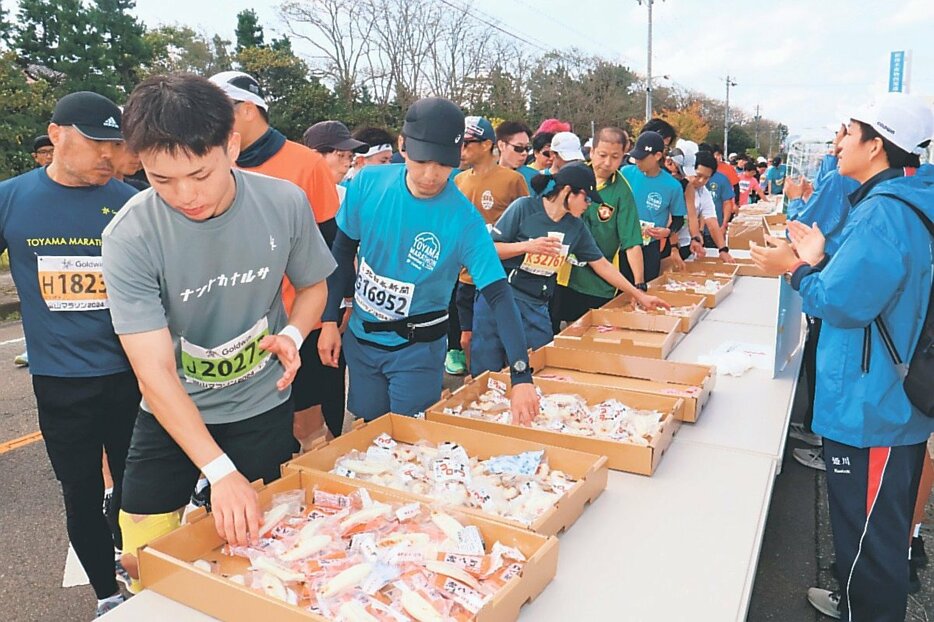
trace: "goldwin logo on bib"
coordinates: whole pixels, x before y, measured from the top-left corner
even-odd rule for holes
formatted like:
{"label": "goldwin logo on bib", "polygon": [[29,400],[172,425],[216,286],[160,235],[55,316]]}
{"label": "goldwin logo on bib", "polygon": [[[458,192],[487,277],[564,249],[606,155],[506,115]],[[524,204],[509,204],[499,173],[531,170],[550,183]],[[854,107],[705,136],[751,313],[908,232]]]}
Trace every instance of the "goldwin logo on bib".
{"label": "goldwin logo on bib", "polygon": [[431,232],[423,232],[416,235],[408,253],[406,263],[420,270],[424,270],[433,271],[440,257],[441,245],[439,240],[435,234]]}

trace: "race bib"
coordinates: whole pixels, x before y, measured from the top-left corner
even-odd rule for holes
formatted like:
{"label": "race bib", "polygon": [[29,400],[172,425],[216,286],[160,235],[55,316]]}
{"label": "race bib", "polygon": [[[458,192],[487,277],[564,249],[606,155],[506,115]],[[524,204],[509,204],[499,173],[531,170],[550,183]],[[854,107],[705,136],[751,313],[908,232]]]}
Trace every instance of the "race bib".
{"label": "race bib", "polygon": [[184,376],[190,382],[209,388],[220,388],[235,384],[253,376],[263,369],[269,360],[270,353],[259,348],[259,343],[269,332],[267,317],[263,317],[247,331],[225,343],[208,350],[181,337],[181,359]]}
{"label": "race bib", "polygon": [[381,321],[393,321],[409,316],[415,289],[415,284],[384,277],[378,274],[361,258],[355,286],[355,304]]}
{"label": "race bib", "polygon": [[564,263],[568,247],[564,245],[561,255],[553,256],[542,254],[527,253],[521,267],[522,270],[540,276],[550,276],[554,274],[561,268]]}
{"label": "race bib", "polygon": [[648,245],[652,242],[654,238],[647,233],[648,229],[656,227],[656,223],[649,221],[645,221],[640,219],[640,226],[643,246]]}
{"label": "race bib", "polygon": [[102,269],[102,258],[98,256],[37,256],[38,277],[40,294],[51,311],[88,311],[106,309],[109,305]]}

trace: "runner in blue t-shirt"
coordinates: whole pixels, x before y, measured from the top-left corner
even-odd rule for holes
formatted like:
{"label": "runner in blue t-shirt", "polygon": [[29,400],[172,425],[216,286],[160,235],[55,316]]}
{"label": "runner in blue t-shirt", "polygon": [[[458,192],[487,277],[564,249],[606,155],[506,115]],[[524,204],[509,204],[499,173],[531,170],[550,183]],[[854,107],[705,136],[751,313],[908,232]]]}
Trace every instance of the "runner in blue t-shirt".
{"label": "runner in blue t-shirt", "polygon": [[767,186],[766,190],[769,195],[779,195],[783,193],[785,178],[787,174],[787,167],[782,162],[781,157],[777,156],[772,160],[772,166],[767,170],[766,175]]}
{"label": "runner in blue t-shirt", "polygon": [[425,98],[410,106],[402,131],[407,163],[365,169],[353,179],[337,218],[339,230],[332,250],[339,267],[328,279],[329,296],[318,350],[324,363],[336,366],[342,342],[337,326],[342,295],[355,279],[354,307],[343,345],[350,376],[349,411],[368,421],[389,412],[412,415],[424,410],[440,398],[451,288],[462,266],[466,267],[483,297],[494,311],[496,325],[506,344],[512,379],[512,413],[515,421],[527,423],[538,414],[538,402],[528,365],[527,347],[515,301],[484,222],[472,204],[449,182],[450,172],[460,164],[464,115],[454,103],[440,98]]}
{"label": "runner in blue t-shirt", "polygon": [[636,165],[626,165],[621,172],[632,188],[643,230],[644,281],[648,282],[657,278],[660,272],[661,244],[682,227],[687,213],[683,190],[680,183],[662,168],[666,150],[662,135],[648,130],[640,135],[634,148],[629,155],[636,161]]}
{"label": "runner in blue t-shirt", "polygon": [[0,251],[9,250],[11,272],[19,294],[40,427],[51,464],[63,490],[68,536],[98,598],[98,615],[124,601],[115,581],[114,547],[122,547],[120,529],[100,512],[105,494],[100,459],[105,448],[114,484],[111,507],[114,519],[120,507],[124,465],[140,399],[138,384],[112,327],[108,295],[102,272],[101,233],[125,202],[137,192],[134,188],[114,179],[114,160],[122,155],[121,111],[111,100],[89,91],[67,95],[57,103],[48,132],[55,151],[53,163],[0,183]]}

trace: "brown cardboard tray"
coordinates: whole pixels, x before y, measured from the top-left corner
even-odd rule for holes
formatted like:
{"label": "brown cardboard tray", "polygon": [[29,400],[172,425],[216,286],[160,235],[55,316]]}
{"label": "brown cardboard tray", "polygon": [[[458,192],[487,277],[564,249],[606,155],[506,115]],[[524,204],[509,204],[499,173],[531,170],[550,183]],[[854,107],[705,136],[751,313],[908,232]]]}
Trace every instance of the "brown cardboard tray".
{"label": "brown cardboard tray", "polygon": [[749,249],[753,243],[761,246],[765,245],[765,237],[767,230],[761,218],[751,218],[753,219],[741,220],[737,219],[729,223],[727,230],[727,244],[730,249]]}
{"label": "brown cardboard tray", "polygon": [[[779,278],[772,275],[767,274],[758,268],[752,260],[748,258],[735,258],[739,276],[745,276],[769,278]],[[719,259],[710,257],[693,259],[694,263],[721,263]]]}
{"label": "brown cardboard tray", "polygon": [[683,399],[628,391],[602,386],[573,383],[535,378],[533,383],[546,394],[561,393],[580,395],[590,403],[595,404],[607,399],[614,398],[634,408],[659,410],[666,413],[659,436],[649,445],[645,446],[605,439],[579,436],[521,426],[479,420],[445,413],[444,409],[462,405],[468,405],[488,389],[489,379],[510,385],[509,374],[498,372],[485,372],[475,379],[470,379],[454,393],[444,392],[441,400],[426,411],[426,417],[430,420],[566,448],[607,457],[609,469],[652,475],[681,423],[675,415],[682,407]]}
{"label": "brown cardboard tray", "polygon": [[[283,465],[283,473],[299,470],[330,472],[337,460],[354,449],[365,452],[379,434],[387,434],[397,441],[412,444],[424,439],[436,445],[446,441],[452,441],[463,447],[469,456],[483,460],[500,455],[543,450],[550,468],[562,471],[576,481],[575,485],[553,506],[530,525],[477,509],[457,507],[466,514],[478,514],[484,518],[549,535],[555,535],[571,526],[590,503],[594,501],[606,487],[608,471],[605,457],[450,425],[393,414],[388,414],[367,424],[358,419],[353,430],[329,442],[318,443],[312,450]],[[432,498],[366,482],[372,488],[406,495],[424,503],[432,503]],[[342,481],[352,483],[361,481],[331,474]]]}
{"label": "brown cardboard tray", "polygon": [[[144,587],[219,619],[231,622],[253,622],[259,620],[275,620],[279,622],[327,621],[323,617],[239,585],[215,573],[209,573],[192,566],[191,562],[200,559],[218,563],[219,573],[238,574],[245,571],[249,563],[245,558],[227,556],[220,551],[225,542],[217,535],[212,516],[202,512],[187,524],[141,548],[139,558],[142,583]],[[507,622],[517,619],[521,606],[538,596],[556,575],[558,555],[557,537],[543,535],[485,519],[475,514],[461,513],[453,510],[449,513],[464,524],[477,526],[488,546],[497,541],[520,550],[528,558],[521,577],[508,583],[487,602],[477,615],[478,622]],[[358,488],[367,488],[373,500],[404,505],[412,501],[409,497],[366,486],[347,483],[320,473],[294,472],[266,486],[258,485],[260,507],[268,507],[274,494],[301,488],[306,491],[306,498],[310,501],[316,488],[339,494],[347,494]]]}
{"label": "brown cardboard tray", "polygon": [[[556,346],[593,351],[635,355],[653,358],[666,358],[676,344],[682,323],[681,318],[669,316],[630,313],[616,309],[597,309],[586,312],[581,318],[570,324],[553,339]],[[608,331],[603,333],[599,327],[609,327]]]}
{"label": "brown cardboard tray", "polygon": [[688,275],[667,273],[661,275],[656,279],[649,283],[649,293],[654,294],[658,291],[668,291],[663,289],[663,285],[672,281],[685,282],[703,280],[701,281],[712,280],[720,283],[720,287],[716,293],[711,294],[699,292],[692,290],[685,292],[705,297],[707,308],[714,308],[724,300],[733,290],[734,283],[731,278],[721,278],[710,275]]}
{"label": "brown cardboard tray", "polygon": [[716,263],[701,262],[694,260],[685,260],[683,269],[669,257],[662,260],[661,265],[661,269],[662,273],[714,276],[718,278],[729,278],[735,280],[739,272],[739,267],[735,264],[728,264],[721,261],[717,258]]}
{"label": "brown cardboard tray", "polygon": [[674,307],[685,306],[693,307],[691,314],[685,317],[671,315],[662,310],[639,312],[632,311],[633,305],[632,298],[627,294],[623,293],[602,306],[601,309],[610,310],[616,310],[637,315],[650,315],[664,317],[673,317],[679,319],[678,330],[683,333],[688,333],[700,320],[706,312],[706,301],[705,296],[680,292],[669,292],[662,290],[655,290],[651,294],[664,300]]}
{"label": "brown cardboard tray", "polygon": [[711,366],[673,362],[615,354],[603,354],[596,356],[581,350],[566,349],[554,346],[546,346],[530,354],[530,365],[537,378],[604,386],[670,397],[679,397],[683,399],[683,407],[674,413],[679,420],[692,423],[697,421],[715,386],[716,378],[716,368]]}

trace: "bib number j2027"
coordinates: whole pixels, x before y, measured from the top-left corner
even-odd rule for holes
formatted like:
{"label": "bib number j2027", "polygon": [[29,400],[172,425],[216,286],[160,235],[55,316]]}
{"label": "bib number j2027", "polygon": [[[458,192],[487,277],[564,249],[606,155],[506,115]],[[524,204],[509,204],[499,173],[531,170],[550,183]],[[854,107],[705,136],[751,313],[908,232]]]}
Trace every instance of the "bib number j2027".
{"label": "bib number j2027", "polygon": [[181,338],[181,358],[183,374],[188,381],[209,388],[219,388],[238,383],[256,374],[264,368],[269,359],[269,352],[259,348],[260,341],[269,334],[268,321],[264,316],[246,332],[225,343],[210,349],[201,347]]}
{"label": "bib number j2027", "polygon": [[385,277],[378,274],[367,264],[365,260],[361,258],[355,285],[355,292],[354,301],[356,306],[369,313],[381,321],[389,321],[401,319],[410,315],[410,310],[415,288],[414,284]]}

